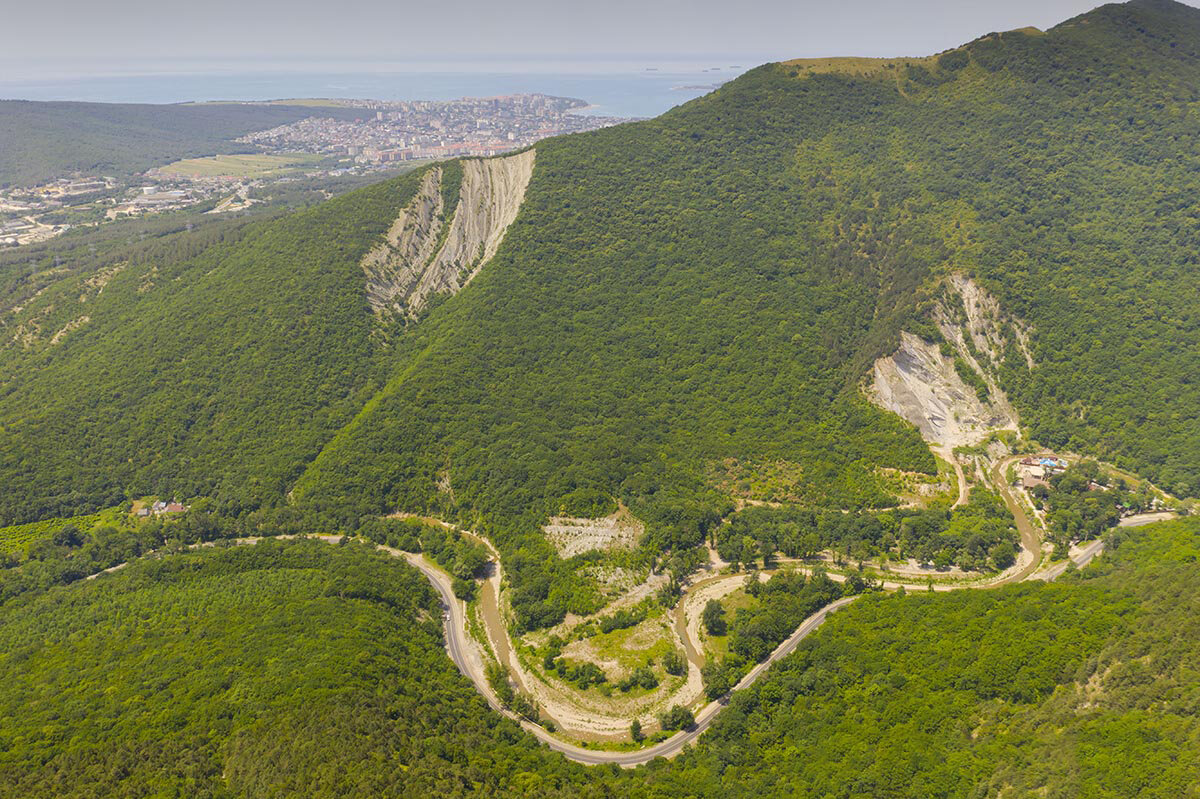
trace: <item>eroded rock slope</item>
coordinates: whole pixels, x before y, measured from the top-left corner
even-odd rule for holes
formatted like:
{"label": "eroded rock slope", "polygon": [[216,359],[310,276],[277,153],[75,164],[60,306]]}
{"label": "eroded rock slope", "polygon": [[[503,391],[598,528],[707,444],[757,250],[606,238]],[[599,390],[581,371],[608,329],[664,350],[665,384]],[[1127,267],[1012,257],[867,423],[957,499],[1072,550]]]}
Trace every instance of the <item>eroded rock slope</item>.
{"label": "eroded rock slope", "polygon": [[995,430],[1017,430],[1018,417],[995,378],[999,365],[1009,358],[1019,358],[1028,369],[1034,365],[1029,343],[1031,331],[1027,324],[1004,313],[996,299],[974,281],[960,274],[948,278],[934,312],[934,320],[948,347],[926,341],[912,333],[902,332],[900,348],[892,355],[876,361],[869,395],[879,406],[895,412],[916,426],[929,444],[943,450],[978,444]]}
{"label": "eroded rock slope", "polygon": [[521,153],[489,159],[472,159],[461,162],[463,173],[456,207],[447,209],[443,197],[444,170],[439,167],[429,170],[415,198],[401,211],[382,243],[366,255],[361,263],[366,274],[368,299],[377,314],[415,317],[434,293],[458,293],[495,254],[522,204],[534,164],[535,151],[531,149]]}

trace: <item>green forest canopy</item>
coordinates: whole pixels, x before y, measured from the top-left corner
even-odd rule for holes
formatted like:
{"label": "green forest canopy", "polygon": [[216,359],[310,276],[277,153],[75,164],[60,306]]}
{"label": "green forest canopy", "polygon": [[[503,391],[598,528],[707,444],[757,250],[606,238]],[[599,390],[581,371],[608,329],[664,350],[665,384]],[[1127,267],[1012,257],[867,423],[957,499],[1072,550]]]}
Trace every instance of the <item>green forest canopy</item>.
{"label": "green forest canopy", "polygon": [[238,103],[152,105],[0,100],[0,185],[33,185],[70,174],[124,176],[184,158],[225,153],[250,152],[254,149],[233,141],[241,136],[314,116],[354,118],[363,114],[356,109]]}
{"label": "green forest canopy", "polygon": [[912,427],[866,403],[858,389],[873,359],[893,351],[900,328],[921,329],[934,282],[948,271],[970,272],[1034,329],[1034,370],[1012,356],[999,365],[1001,381],[1037,441],[1104,456],[1184,496],[1200,493],[1200,411],[1197,259],[1200,12],[1177,3],[1143,0],[1101,9],[1046,32],[991,34],[948,54],[863,75],[768,64],[658,119],[541,143],[525,203],[497,256],[460,295],[443,301],[407,332],[384,328],[370,315],[358,262],[412,195],[419,175],[402,177],[280,219],[186,231],[63,264],[60,249],[0,260],[5,313],[0,323],[0,524],[86,513],[144,494],[211,497],[216,511],[249,525],[285,516],[302,529],[355,529],[365,518],[403,508],[467,521],[498,541],[522,593],[521,622],[536,627],[562,617],[570,596],[584,596],[537,530],[548,514],[608,512],[621,499],[647,524],[647,548],[655,554],[695,546],[733,506],[709,479],[714,461],[782,463],[807,509],[870,510],[893,505],[879,467],[934,472],[934,460]]}
{"label": "green forest canopy", "polygon": [[101,579],[25,592],[0,605],[0,681],[0,793],[32,797],[143,796],[150,792],[204,797],[325,796],[754,797],[764,796],[895,797],[1021,796],[1180,797],[1200,783],[1200,689],[1191,671],[1200,656],[1200,589],[1195,564],[1200,552],[1200,522],[1191,519],[1126,531],[1094,567],[1059,582],[944,594],[869,595],[836,614],[751,689],[737,695],[693,750],[633,772],[571,764],[492,711],[448,659],[440,643],[439,606],[423,577],[400,561],[352,543],[272,542],[144,560]]}

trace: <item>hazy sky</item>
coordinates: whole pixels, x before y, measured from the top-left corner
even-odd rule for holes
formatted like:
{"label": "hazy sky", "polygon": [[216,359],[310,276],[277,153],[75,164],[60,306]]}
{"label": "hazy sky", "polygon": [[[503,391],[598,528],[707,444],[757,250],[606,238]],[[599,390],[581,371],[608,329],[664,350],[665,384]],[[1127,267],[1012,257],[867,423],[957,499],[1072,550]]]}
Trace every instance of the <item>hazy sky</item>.
{"label": "hazy sky", "polygon": [[401,63],[489,58],[506,61],[585,61],[607,56],[642,61],[696,55],[736,55],[752,63],[789,57],[835,55],[922,55],[949,48],[991,31],[1031,25],[1045,28],[1099,4],[1094,0],[588,0],[282,0],[5,0],[0,29],[0,78],[51,73],[120,71],[132,65],[160,64],[183,68],[207,58],[216,66],[263,64],[324,66],[342,60]]}

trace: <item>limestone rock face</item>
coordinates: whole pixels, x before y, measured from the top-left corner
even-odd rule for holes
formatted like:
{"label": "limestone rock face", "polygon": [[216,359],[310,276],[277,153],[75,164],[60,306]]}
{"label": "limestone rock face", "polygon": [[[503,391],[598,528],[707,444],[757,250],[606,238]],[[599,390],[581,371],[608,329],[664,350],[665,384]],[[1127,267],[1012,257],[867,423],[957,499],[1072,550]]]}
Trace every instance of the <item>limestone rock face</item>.
{"label": "limestone rock face", "polygon": [[367,296],[376,314],[400,314],[415,318],[434,293],[455,294],[468,283],[494,256],[521,207],[535,162],[535,151],[531,149],[515,155],[462,161],[463,175],[457,207],[446,210],[441,196],[443,169],[435,168],[428,171],[416,195],[398,216],[382,243],[365,255],[362,266],[367,278]]}
{"label": "limestone rock face", "polygon": [[[954,274],[947,279],[933,319],[954,353],[945,355],[940,346],[907,332],[901,332],[901,345],[894,354],[876,361],[868,394],[877,405],[894,412],[917,427],[926,441],[936,448],[947,452],[958,446],[971,446],[982,442],[992,431],[1018,429],[1018,417],[996,379],[997,366],[1007,358],[1017,358],[1029,369],[1035,368],[1030,346],[1031,328],[1020,320],[1005,314],[996,299],[968,277]],[[955,366],[956,357],[987,384],[987,398],[981,400],[974,388],[965,382]]]}
{"label": "limestone rock face", "polygon": [[877,360],[874,367],[873,397],[879,405],[896,413],[916,426],[929,443],[948,449],[962,445],[972,445],[982,441],[992,430],[1016,427],[1016,419],[999,403],[981,401],[972,387],[968,386],[956,372],[952,358],[942,354],[937,346],[905,331],[899,350],[891,356]]}

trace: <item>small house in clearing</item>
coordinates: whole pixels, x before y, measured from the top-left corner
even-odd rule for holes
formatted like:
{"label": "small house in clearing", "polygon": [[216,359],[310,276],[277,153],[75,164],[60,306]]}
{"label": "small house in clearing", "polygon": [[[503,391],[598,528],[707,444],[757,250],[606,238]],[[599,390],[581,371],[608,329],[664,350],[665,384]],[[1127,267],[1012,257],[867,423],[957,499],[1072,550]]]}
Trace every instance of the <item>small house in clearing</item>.
{"label": "small house in clearing", "polygon": [[186,506],[174,500],[168,503],[160,500],[155,502],[150,509],[153,515],[176,514],[182,513],[188,510]]}

